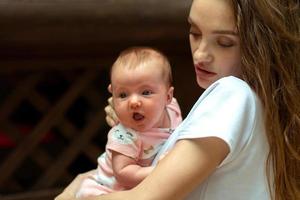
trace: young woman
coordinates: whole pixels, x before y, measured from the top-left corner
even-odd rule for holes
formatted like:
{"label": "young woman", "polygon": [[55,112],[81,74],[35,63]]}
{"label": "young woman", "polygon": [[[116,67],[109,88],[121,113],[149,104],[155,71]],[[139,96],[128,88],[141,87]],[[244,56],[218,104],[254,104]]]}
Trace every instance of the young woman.
{"label": "young woman", "polygon": [[[137,186],[131,190],[113,193],[93,198],[98,200],[113,199],[173,200],[180,199],[201,200],[236,199],[273,199],[277,200],[286,199],[294,200],[299,199],[299,181],[300,101],[300,48],[299,1],[293,0],[193,0],[188,20],[191,25],[190,32],[190,42],[198,86],[206,89],[194,106],[188,116],[172,135],[157,157],[168,151],[168,153],[156,166],[152,173]],[[75,179],[57,199],[74,199],[74,192],[81,181],[82,175]]]}

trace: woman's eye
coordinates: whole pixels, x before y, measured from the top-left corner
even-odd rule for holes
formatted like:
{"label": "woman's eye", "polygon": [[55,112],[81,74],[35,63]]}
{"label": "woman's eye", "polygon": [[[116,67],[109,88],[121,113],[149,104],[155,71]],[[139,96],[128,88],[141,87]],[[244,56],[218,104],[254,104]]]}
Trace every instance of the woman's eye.
{"label": "woman's eye", "polygon": [[220,47],[225,47],[226,48],[234,46],[235,43],[231,40],[227,39],[220,39],[217,41],[218,45],[222,46]]}
{"label": "woman's eye", "polygon": [[190,28],[189,33],[191,35],[194,37],[201,37],[201,32],[199,32],[199,31],[192,28]]}
{"label": "woman's eye", "polygon": [[196,38],[197,36],[197,38],[200,37],[201,37],[201,33],[196,32],[192,31],[191,31],[188,33],[192,36]]}
{"label": "woman's eye", "polygon": [[120,93],[119,96],[121,98],[126,98],[127,96],[127,94],[125,93]]}
{"label": "woman's eye", "polygon": [[144,95],[151,95],[153,93],[149,90],[146,90],[141,93]]}

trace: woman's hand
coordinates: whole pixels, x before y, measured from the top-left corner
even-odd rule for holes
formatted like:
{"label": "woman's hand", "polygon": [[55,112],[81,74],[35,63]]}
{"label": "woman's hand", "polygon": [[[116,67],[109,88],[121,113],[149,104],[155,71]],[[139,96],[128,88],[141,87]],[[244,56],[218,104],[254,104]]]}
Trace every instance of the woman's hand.
{"label": "woman's hand", "polygon": [[76,192],[78,191],[79,187],[84,179],[88,177],[90,175],[88,174],[94,173],[95,170],[91,170],[91,171],[86,172],[82,174],[77,175],[77,177],[66,187],[62,193],[57,196],[54,200],[74,200],[75,198]]}
{"label": "woman's hand", "polygon": [[105,110],[106,114],[106,121],[108,124],[108,125],[112,127],[119,123],[119,120],[115,112],[113,102],[113,100],[111,96],[108,100],[108,105],[106,106],[104,110]]}

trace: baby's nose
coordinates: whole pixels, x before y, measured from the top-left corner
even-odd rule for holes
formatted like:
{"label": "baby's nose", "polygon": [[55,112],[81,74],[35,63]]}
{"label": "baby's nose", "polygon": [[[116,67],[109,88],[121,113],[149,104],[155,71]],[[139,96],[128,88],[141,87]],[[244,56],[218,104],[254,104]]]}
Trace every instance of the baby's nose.
{"label": "baby's nose", "polygon": [[130,103],[130,107],[133,109],[136,109],[140,107],[141,105],[141,99],[140,101],[139,97],[135,96],[132,96],[129,103]]}

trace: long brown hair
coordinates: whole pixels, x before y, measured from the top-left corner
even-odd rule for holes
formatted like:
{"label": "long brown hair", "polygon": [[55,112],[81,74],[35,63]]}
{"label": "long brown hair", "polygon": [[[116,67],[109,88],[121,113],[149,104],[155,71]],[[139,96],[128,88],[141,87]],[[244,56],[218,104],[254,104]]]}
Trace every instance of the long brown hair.
{"label": "long brown hair", "polygon": [[232,0],[241,42],[242,62],[243,79],[250,84],[260,98],[264,106],[266,132],[270,148],[266,170],[267,172],[272,199],[279,200],[287,199],[292,200],[300,199],[299,191],[300,181],[300,116],[300,27],[300,19],[299,0]]}

